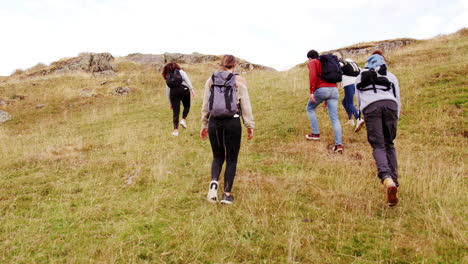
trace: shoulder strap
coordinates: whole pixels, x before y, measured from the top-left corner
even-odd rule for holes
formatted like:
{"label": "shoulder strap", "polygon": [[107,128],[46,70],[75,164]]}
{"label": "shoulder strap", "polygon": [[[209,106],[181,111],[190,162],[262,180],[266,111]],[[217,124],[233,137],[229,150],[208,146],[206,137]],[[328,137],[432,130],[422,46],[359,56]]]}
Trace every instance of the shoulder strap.
{"label": "shoulder strap", "polygon": [[213,107],[214,99],[214,75],[213,73],[211,77],[212,83],[210,90],[209,105],[209,110],[211,111]]}

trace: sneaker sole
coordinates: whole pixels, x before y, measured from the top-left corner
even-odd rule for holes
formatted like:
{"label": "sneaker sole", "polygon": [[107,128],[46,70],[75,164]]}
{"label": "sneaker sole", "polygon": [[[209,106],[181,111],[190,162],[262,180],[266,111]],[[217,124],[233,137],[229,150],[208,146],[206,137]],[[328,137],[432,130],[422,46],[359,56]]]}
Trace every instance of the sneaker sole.
{"label": "sneaker sole", "polygon": [[223,204],[232,204],[233,202],[225,200],[221,200],[220,203]]}
{"label": "sneaker sole", "polygon": [[180,124],[185,130],[187,127],[188,126],[181,123]]}
{"label": "sneaker sole", "polygon": [[317,140],[317,141],[321,139],[319,138],[312,138],[304,137],[308,140]]}
{"label": "sneaker sole", "polygon": [[355,132],[359,132],[364,125],[365,125],[365,121],[363,121],[363,122],[359,124],[360,125],[356,127],[354,131]]}
{"label": "sneaker sole", "polygon": [[397,194],[397,187],[393,186],[387,188],[387,201],[389,206],[391,207],[397,205],[399,200],[398,201]]}
{"label": "sneaker sole", "polygon": [[207,197],[208,202],[213,203],[217,203],[218,199],[217,194],[218,185],[219,184],[211,182],[213,183],[210,183],[210,188]]}

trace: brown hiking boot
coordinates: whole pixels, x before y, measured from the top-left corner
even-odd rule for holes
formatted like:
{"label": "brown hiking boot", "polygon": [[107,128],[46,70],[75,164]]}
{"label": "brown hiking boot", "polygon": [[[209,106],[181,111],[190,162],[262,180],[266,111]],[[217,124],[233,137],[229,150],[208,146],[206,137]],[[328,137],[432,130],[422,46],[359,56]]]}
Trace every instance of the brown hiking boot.
{"label": "brown hiking boot", "polygon": [[387,195],[387,202],[390,207],[397,205],[398,201],[399,201],[397,197],[397,188],[394,182],[391,178],[386,178],[383,183],[386,189]]}

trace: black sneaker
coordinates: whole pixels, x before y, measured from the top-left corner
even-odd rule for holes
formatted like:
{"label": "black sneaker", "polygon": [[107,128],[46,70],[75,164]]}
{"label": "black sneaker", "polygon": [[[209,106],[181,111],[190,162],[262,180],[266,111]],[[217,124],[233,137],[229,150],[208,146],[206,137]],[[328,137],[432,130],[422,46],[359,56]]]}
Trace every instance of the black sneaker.
{"label": "black sneaker", "polygon": [[222,198],[220,202],[222,203],[220,204],[232,204],[234,200],[234,198],[232,194],[230,195],[225,194],[227,193],[223,193]]}

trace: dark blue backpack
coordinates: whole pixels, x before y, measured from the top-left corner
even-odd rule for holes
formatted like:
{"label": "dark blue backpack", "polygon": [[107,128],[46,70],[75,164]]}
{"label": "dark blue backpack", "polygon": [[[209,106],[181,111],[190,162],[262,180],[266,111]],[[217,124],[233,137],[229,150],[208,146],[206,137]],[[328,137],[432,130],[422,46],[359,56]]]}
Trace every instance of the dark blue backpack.
{"label": "dark blue backpack", "polygon": [[342,75],[343,73],[337,57],[334,55],[323,55],[319,56],[319,58],[320,63],[321,61],[322,69],[322,75],[319,75],[320,78],[325,81],[331,83],[337,83],[342,81]]}

